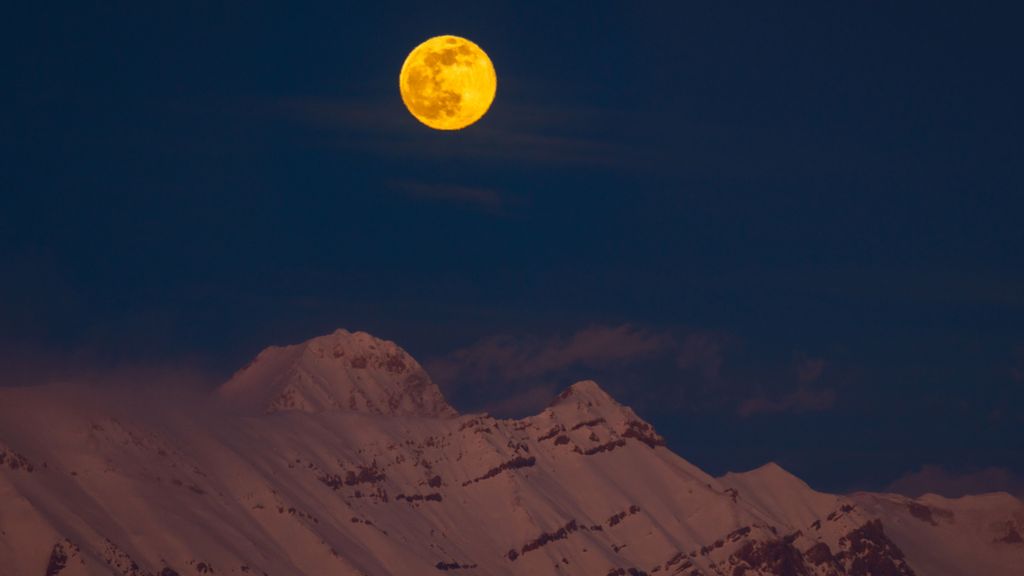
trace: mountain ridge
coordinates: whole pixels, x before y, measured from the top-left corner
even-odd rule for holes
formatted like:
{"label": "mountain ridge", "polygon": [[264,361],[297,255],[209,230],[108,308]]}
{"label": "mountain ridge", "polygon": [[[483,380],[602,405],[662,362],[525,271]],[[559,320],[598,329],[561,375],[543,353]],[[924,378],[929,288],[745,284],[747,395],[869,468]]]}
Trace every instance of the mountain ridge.
{"label": "mountain ridge", "polygon": [[[653,427],[590,380],[571,384],[540,413],[517,420],[443,411],[408,399],[404,392],[423,393],[422,381],[404,381],[418,363],[397,375],[385,368],[397,351],[370,337],[336,332],[319,346],[270,348],[256,379],[235,385],[256,410],[219,412],[187,406],[114,411],[102,402],[80,402],[65,388],[24,389],[0,396],[0,562],[13,575],[181,576],[194,574],[279,575],[501,574],[747,576],[862,576],[884,574],[951,576],[969,573],[1009,576],[1024,559],[1024,503],[999,496],[944,500],[869,493],[821,494],[775,464],[715,478],[671,451]],[[384,354],[353,372],[365,378],[351,382],[352,371],[329,371],[327,392],[348,394],[360,386],[381,411],[329,401],[320,382],[299,391],[306,404],[279,409],[273,403],[293,377],[296,358],[318,370],[371,345]],[[380,359],[384,378],[366,377]],[[397,410],[379,399],[398,393]],[[236,401],[240,397],[216,391],[217,401]],[[340,342],[346,354],[332,355]]]}

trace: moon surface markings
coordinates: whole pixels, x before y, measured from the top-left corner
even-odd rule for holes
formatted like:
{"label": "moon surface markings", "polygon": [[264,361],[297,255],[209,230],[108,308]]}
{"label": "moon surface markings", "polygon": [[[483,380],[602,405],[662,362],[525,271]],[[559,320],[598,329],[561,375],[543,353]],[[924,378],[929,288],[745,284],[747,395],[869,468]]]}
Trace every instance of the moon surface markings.
{"label": "moon surface markings", "polygon": [[429,127],[444,130],[454,130],[463,128],[475,122],[487,112],[493,100],[496,89],[496,74],[489,58],[477,45],[465,39],[452,36],[439,36],[428,40],[415,48],[408,56],[402,68],[399,85],[403,100],[412,115]]}

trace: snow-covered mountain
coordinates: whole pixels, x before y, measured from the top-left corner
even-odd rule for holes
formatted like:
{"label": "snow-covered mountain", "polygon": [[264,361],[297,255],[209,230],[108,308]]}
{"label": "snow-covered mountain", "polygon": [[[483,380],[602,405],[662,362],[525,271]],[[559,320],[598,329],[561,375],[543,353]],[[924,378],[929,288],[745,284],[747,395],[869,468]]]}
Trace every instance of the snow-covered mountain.
{"label": "snow-covered mountain", "polygon": [[469,575],[831,575],[1018,576],[1024,563],[1024,504],[1005,493],[949,499],[932,496],[914,499],[888,494],[822,495],[773,463],[753,471],[715,479],[670,451],[651,425],[589,381],[571,385],[537,416],[505,421],[482,414],[458,415],[419,365],[399,347],[365,334],[340,331],[294,346],[267,349],[205,402],[158,406],[151,401],[111,404],[77,387],[0,388],[0,576],[145,575],[420,575],[447,572]]}
{"label": "snow-covered mountain", "polygon": [[261,410],[266,413],[289,410],[308,412],[339,410],[384,415],[452,416],[457,413],[445,400],[441,392],[418,363],[402,349],[392,342],[378,339],[366,333],[338,330],[334,333],[291,346],[267,348],[217,390],[220,396],[237,405]]}

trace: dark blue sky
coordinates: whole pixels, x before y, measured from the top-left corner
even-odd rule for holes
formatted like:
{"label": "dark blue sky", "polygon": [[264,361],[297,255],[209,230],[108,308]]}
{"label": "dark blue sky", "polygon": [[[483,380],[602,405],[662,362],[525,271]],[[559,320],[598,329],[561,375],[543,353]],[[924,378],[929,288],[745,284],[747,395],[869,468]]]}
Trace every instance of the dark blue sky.
{"label": "dark blue sky", "polygon": [[[0,360],[15,385],[39,375],[115,369],[120,365],[193,366],[215,383],[267,344],[295,342],[344,326],[395,340],[429,364],[459,408],[522,414],[575,377],[592,377],[651,420],[683,456],[715,473],[776,460],[822,489],[877,488],[927,464],[961,475],[990,467],[1024,475],[1024,175],[1020,10],[950,2],[892,3],[545,3],[184,3],[18,8],[5,14],[3,191],[0,197]],[[496,102],[482,122],[456,134],[429,131],[406,113],[396,87],[403,57],[420,41],[440,33],[467,36],[488,51],[500,76]]]}

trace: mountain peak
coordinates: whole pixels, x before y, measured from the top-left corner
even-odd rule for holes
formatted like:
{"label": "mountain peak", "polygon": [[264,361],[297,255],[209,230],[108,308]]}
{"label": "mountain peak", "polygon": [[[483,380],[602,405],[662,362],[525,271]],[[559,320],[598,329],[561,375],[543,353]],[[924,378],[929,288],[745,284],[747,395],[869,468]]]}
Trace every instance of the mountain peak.
{"label": "mountain peak", "polygon": [[341,329],[291,346],[272,346],[259,353],[254,360],[218,389],[218,396],[236,405],[269,413],[283,411],[321,412],[339,410],[385,415],[452,416],[455,412],[418,362],[393,342],[377,338],[365,332],[352,332]]}
{"label": "mountain peak", "polygon": [[744,472],[728,472],[725,477],[754,479],[758,482],[772,484],[777,486],[787,484],[792,484],[809,488],[802,480],[775,462],[771,461],[754,469]]}
{"label": "mountain peak", "polygon": [[569,405],[574,405],[581,408],[618,408],[622,406],[593,380],[584,380],[572,384],[557,396],[551,404],[551,407]]}

